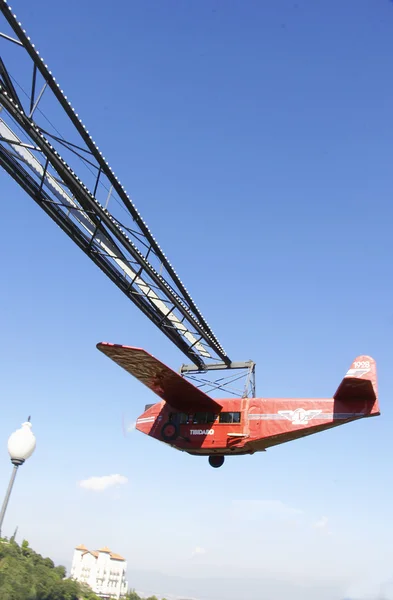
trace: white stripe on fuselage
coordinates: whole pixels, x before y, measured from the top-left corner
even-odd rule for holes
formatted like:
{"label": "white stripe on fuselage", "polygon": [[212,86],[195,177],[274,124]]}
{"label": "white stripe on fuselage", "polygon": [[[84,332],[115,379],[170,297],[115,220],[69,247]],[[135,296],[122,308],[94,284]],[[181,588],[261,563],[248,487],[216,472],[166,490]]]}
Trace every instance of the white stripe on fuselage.
{"label": "white stripe on fuselage", "polygon": [[147,423],[155,421],[156,417],[146,417],[148,418],[143,418],[137,419],[137,424],[140,424]]}

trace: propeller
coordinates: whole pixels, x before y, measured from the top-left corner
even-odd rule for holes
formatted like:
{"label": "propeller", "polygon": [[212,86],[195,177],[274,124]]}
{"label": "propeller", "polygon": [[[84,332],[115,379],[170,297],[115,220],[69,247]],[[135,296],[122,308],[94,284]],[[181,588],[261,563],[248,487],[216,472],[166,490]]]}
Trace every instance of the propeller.
{"label": "propeller", "polygon": [[135,430],[136,422],[135,418],[130,416],[123,413],[122,418],[122,426],[123,436],[126,438],[132,434]]}

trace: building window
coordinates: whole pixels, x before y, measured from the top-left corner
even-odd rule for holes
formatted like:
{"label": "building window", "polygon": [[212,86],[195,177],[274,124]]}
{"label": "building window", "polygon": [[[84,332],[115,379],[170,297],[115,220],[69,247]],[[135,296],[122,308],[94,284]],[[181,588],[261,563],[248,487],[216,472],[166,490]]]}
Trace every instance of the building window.
{"label": "building window", "polygon": [[240,423],[241,421],[241,413],[239,412],[221,412],[219,416],[219,423]]}

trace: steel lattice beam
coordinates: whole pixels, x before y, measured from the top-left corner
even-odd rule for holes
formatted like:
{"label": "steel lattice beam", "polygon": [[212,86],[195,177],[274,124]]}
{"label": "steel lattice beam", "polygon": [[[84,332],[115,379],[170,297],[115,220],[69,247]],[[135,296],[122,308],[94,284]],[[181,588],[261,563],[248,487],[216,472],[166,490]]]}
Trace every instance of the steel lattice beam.
{"label": "steel lattice beam", "polygon": [[[199,369],[204,370],[207,365],[219,362],[227,367],[231,366],[230,360],[131,200],[89,133],[5,0],[0,0],[0,10],[4,18],[0,28],[0,165],[139,308]],[[55,126],[47,117],[60,114]]]}

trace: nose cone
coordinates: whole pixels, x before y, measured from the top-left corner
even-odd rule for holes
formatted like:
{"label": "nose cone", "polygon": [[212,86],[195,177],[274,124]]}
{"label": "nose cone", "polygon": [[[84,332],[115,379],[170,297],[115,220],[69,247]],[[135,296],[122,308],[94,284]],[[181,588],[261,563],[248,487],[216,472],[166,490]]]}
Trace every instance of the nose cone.
{"label": "nose cone", "polygon": [[150,434],[151,431],[154,424],[156,420],[156,416],[154,415],[149,414],[149,411],[148,411],[144,413],[137,419],[136,424],[136,429],[141,432],[146,434]]}

